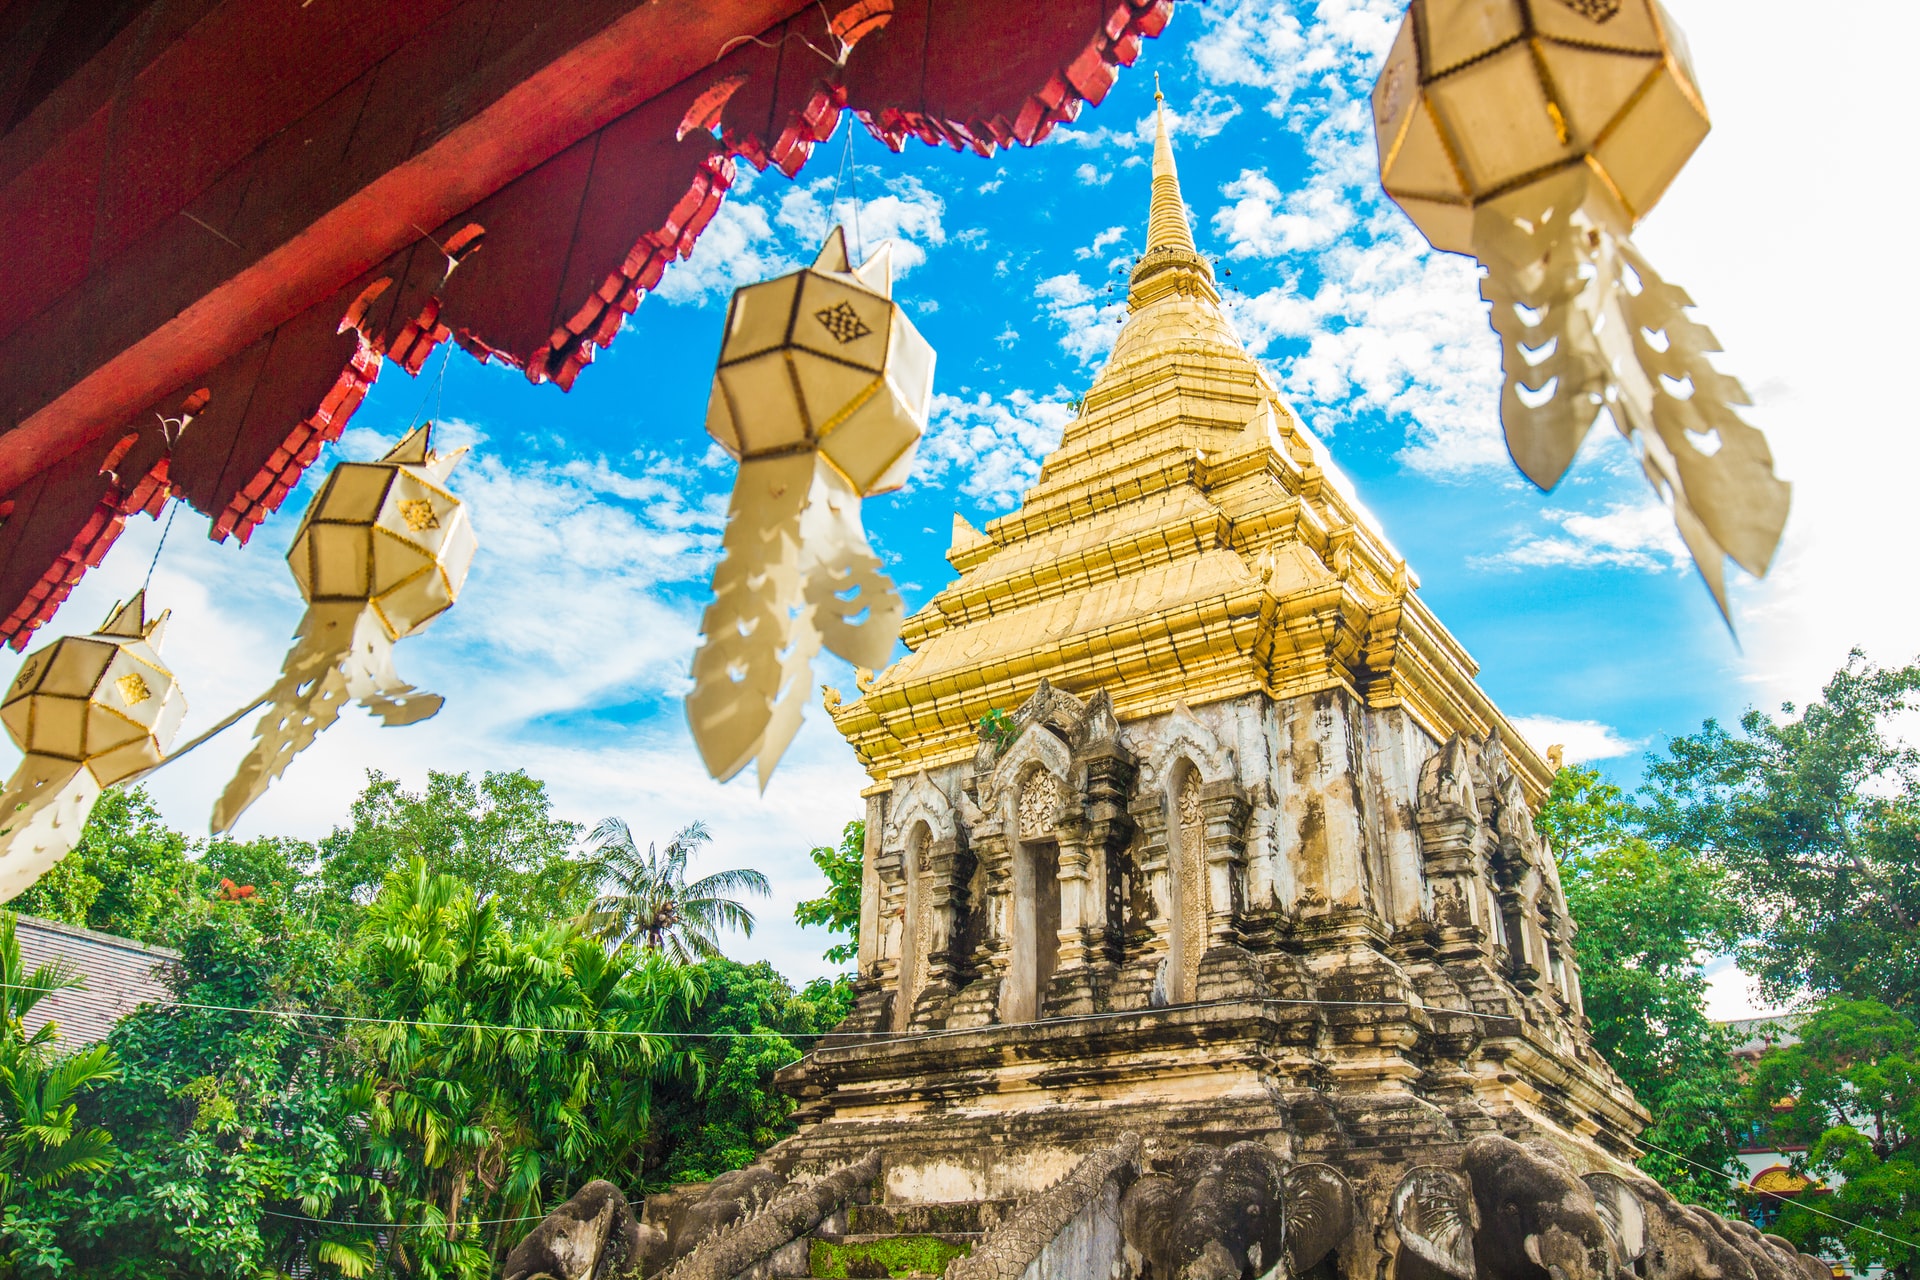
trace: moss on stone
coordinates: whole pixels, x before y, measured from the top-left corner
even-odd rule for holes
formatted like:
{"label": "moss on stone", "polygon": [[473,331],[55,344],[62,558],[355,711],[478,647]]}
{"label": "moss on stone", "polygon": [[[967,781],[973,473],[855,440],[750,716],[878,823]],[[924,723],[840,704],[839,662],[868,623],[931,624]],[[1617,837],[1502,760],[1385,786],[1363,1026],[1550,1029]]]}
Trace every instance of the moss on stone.
{"label": "moss on stone", "polygon": [[839,1242],[815,1239],[810,1244],[809,1273],[818,1280],[878,1280],[882,1277],[903,1277],[911,1275],[940,1275],[953,1258],[970,1253],[971,1244],[951,1242],[932,1235],[901,1235],[878,1240],[855,1242]]}

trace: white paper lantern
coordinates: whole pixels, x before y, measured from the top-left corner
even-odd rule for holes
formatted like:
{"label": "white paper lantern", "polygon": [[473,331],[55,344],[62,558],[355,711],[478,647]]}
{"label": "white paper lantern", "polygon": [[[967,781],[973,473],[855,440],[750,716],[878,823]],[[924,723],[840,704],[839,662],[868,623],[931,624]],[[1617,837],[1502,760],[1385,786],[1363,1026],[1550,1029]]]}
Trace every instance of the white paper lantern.
{"label": "white paper lantern", "polygon": [[168,615],[146,621],[144,590],[119,607],[93,635],[64,637],[28,655],[0,705],[0,720],[26,756],[0,794],[0,901],[10,900],[30,886],[73,848],[102,789],[138,776],[161,763],[185,713],[186,704],[173,675],[157,655]]}
{"label": "white paper lantern", "polygon": [[337,464],[306,511],[289,552],[289,565],[308,605],[278,682],[261,700],[271,705],[256,725],[254,745],[214,808],[213,830],[224,833],[350,701],[357,701],[391,727],[415,723],[436,714],[444,700],[401,681],[393,666],[393,643],[417,633],[453,605],[465,580],[478,544],[464,506],[446,486],[448,476],[466,450],[439,456],[430,451],[431,423],[414,430],[377,462]]}
{"label": "white paper lantern", "polygon": [[1676,525],[1725,615],[1724,560],[1728,555],[1754,575],[1766,573],[1784,525],[1791,489],[1774,476],[1768,443],[1735,409],[1750,402],[1737,380],[1715,371],[1709,356],[1720,349],[1711,332],[1686,314],[1692,299],[1657,275],[1628,238],[1706,135],[1710,124],[1683,38],[1658,0],[1412,0],[1372,97],[1383,186],[1437,248],[1476,256],[1488,271],[1481,287],[1503,346],[1502,420],[1514,462],[1543,490],[1559,482],[1602,407],[1635,444],[1648,479],[1674,510]]}
{"label": "white paper lantern", "polygon": [[891,297],[890,250],[885,244],[857,270],[849,264],[843,230],[835,228],[811,268],[739,289],[731,302],[708,412],[708,431],[741,463],[729,511],[723,558],[714,575],[715,600],[706,612],[687,708],[694,739],[711,774],[725,781],[757,757],[762,789],[797,728],[811,688],[811,661],[823,646],[858,666],[884,667],[904,616],[904,605],[867,543],[859,518],[860,499],[904,484],[930,411],[935,354]]}

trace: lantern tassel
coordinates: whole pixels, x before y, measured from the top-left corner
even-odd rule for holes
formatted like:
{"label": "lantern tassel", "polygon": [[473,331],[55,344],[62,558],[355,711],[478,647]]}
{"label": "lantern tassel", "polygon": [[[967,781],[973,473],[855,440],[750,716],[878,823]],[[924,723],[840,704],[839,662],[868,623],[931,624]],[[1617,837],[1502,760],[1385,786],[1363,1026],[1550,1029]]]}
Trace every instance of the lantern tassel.
{"label": "lantern tassel", "polygon": [[92,808],[103,789],[89,770],[75,761],[28,752],[0,793],[0,852],[0,901],[9,901],[27,889],[77,845]]}
{"label": "lantern tassel", "polygon": [[693,661],[694,688],[686,700],[692,735],[712,776],[726,782],[757,757],[762,792],[798,728],[811,687],[809,666],[822,647],[858,666],[884,667],[905,612],[904,604],[867,541],[859,520],[860,496],[832,464],[813,452],[743,460],[733,493],[721,561],[714,574],[715,598],[702,620],[703,642]]}
{"label": "lantern tassel", "polygon": [[278,680],[266,696],[271,705],[255,726],[255,742],[214,808],[212,829],[216,835],[230,830],[239,817],[337,717],[348,701],[356,701],[391,727],[409,725],[431,717],[442,708],[443,697],[418,691],[398,677],[393,660],[393,641],[372,605],[362,602],[321,601],[308,606]]}
{"label": "lantern tassel", "polygon": [[1520,469],[1544,491],[1559,482],[1603,407],[1622,434],[1637,445],[1645,475],[1673,512],[1678,531],[1730,627],[1723,562],[1729,556],[1755,577],[1766,574],[1788,513],[1791,486],[1776,477],[1765,435],[1741,419],[1734,407],[1752,404],[1738,380],[1715,369],[1709,355],[1722,350],[1711,331],[1688,316],[1692,298],[1660,277],[1628,237],[1626,212],[1588,171],[1576,170],[1483,206],[1475,214],[1474,247],[1488,271],[1480,287],[1503,347],[1504,388],[1501,410],[1509,450]]}

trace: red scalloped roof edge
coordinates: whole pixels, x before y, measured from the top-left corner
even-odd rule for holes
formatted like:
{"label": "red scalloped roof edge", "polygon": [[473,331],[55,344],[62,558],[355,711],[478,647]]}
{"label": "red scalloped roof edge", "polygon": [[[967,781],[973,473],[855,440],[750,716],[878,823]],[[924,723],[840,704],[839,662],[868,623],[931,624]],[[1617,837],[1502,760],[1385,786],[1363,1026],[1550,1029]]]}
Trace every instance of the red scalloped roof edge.
{"label": "red scalloped roof edge", "polygon": [[[791,113],[771,146],[753,135],[725,136],[727,151],[709,158],[663,225],[640,235],[624,260],[529,360],[488,346],[466,330],[456,334],[439,322],[440,299],[433,297],[381,352],[364,334],[350,360],[313,413],[295,425],[267,461],[215,517],[210,535],[218,542],[234,535],[245,545],[254,529],[281,505],[325,443],[338,439],[389,358],[416,376],[433,350],[450,336],[477,358],[518,366],[535,383],[550,381],[567,391],[598,348],[605,349],[673,260],[687,258],[733,183],[735,154],[762,170],[774,166],[790,178],[796,176],[817,143],[830,137],[846,104],[844,87],[822,81],[807,101]],[[1077,57],[1028,98],[1014,119],[954,121],[901,110],[855,114],[874,137],[898,152],[908,136],[989,157],[996,147],[1037,145],[1058,125],[1076,119],[1083,101],[1098,106],[1117,79],[1118,68],[1136,61],[1143,39],[1160,35],[1171,14],[1174,0],[1118,0],[1108,19]],[[133,511],[157,515],[169,494],[164,457],[130,493],[111,484],[74,540],[0,624],[0,641],[21,650],[34,630],[48,620],[88,567],[98,566]]]}

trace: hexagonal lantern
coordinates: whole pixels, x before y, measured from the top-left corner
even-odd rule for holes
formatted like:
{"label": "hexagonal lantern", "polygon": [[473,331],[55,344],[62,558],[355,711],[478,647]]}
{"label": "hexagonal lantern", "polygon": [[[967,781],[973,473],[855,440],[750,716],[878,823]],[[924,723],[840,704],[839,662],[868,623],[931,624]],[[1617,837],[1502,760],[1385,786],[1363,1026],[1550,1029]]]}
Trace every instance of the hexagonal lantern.
{"label": "hexagonal lantern", "polygon": [[1747,394],[1711,364],[1718,345],[1710,331],[1687,314],[1692,299],[1660,278],[1629,240],[1632,228],[1656,203],[1710,128],[1681,34],[1658,0],[1413,0],[1372,94],[1382,185],[1436,248],[1473,255],[1487,268],[1480,288],[1503,346],[1502,424],[1515,465],[1544,490],[1558,483],[1602,408],[1634,446],[1653,488],[1674,509],[1676,526],[1725,616],[1724,562],[1729,556],[1758,577],[1766,572],[1788,513],[1788,486],[1774,476],[1766,439],[1737,416]]}
{"label": "hexagonal lantern", "polygon": [[169,614],[147,622],[143,590],[117,609],[95,634],[62,638],[28,656],[0,706],[0,719],[22,751],[84,765],[104,788],[158,765],[186,712],[186,700],[157,653]]}
{"label": "hexagonal lantern", "polygon": [[401,681],[393,666],[393,644],[419,631],[454,604],[465,580],[478,544],[464,505],[445,486],[464,449],[440,456],[430,452],[431,423],[413,430],[376,463],[337,463],[304,514],[289,551],[289,565],[309,605],[276,684],[252,706],[268,708],[255,727],[255,742],[214,807],[213,831],[224,832],[350,702],[358,702],[392,727],[414,723],[436,713],[444,700]]}
{"label": "hexagonal lantern", "polygon": [[1413,0],[1373,92],[1373,103],[1383,185],[1437,248],[1472,254],[1474,208],[1576,166],[1589,166],[1619,203],[1630,228],[1658,199],[1710,129],[1680,32],[1657,0]]}
{"label": "hexagonal lantern", "polygon": [[368,601],[391,640],[412,634],[455,603],[478,545],[463,504],[444,485],[464,450],[441,456],[429,453],[431,423],[413,430],[378,462],[337,464],[306,511],[287,556],[297,582],[309,603]]}
{"label": "hexagonal lantern", "polygon": [[861,498],[905,483],[930,410],[935,353],[891,298],[890,246],[884,245],[857,269],[850,266],[843,229],[835,228],[810,268],[738,290],[730,306],[708,411],[707,429],[740,463],[701,644],[693,662],[694,687],[686,703],[692,735],[711,774],[724,781],[757,757],[762,789],[801,721],[811,661],[823,646],[858,666],[884,666],[904,615],[904,605],[867,542],[858,516]]}
{"label": "hexagonal lantern", "polygon": [[62,638],[28,655],[0,704],[0,720],[26,756],[0,796],[0,900],[8,900],[26,888],[71,849],[100,790],[158,766],[186,711],[185,698],[158,653],[168,615],[146,620],[144,590],[116,610],[95,634]]}
{"label": "hexagonal lantern", "polygon": [[835,227],[811,268],[737,290],[730,306],[708,412],[707,430],[736,458],[749,459],[817,449],[862,497],[904,484],[930,411],[934,352],[890,295],[890,245],[884,245],[857,269],[850,267],[843,230]]}

